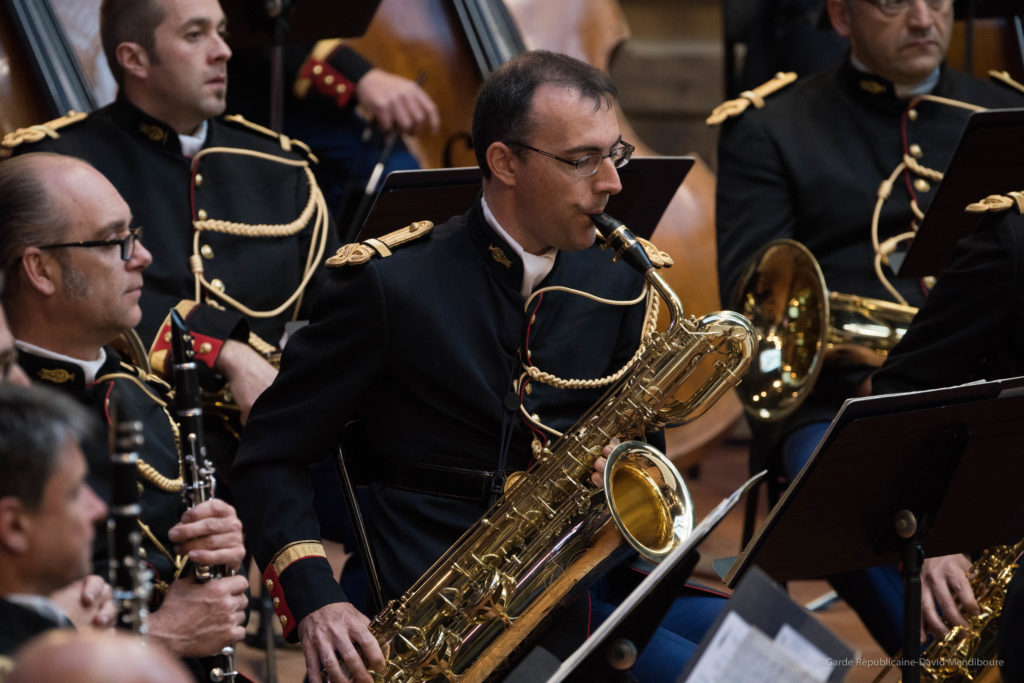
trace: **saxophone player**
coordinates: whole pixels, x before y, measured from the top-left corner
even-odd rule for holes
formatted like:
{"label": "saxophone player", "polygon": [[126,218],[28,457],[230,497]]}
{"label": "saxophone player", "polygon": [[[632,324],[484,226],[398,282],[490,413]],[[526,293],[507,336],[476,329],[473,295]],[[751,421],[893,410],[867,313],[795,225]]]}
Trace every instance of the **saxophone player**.
{"label": "saxophone player", "polygon": [[[615,114],[616,90],[606,74],[569,57],[536,50],[511,60],[488,77],[475,104],[473,134],[484,190],[466,213],[436,227],[420,221],[367,245],[349,245],[328,261],[330,276],[310,323],[290,339],[279,377],[254,405],[230,479],[249,539],[287,638],[301,640],[310,681],[367,681],[385,658],[367,623],[331,575],[309,499],[308,462],[334,449],[345,431],[347,456],[369,470],[369,534],[386,598],[397,598],[487,509],[511,472],[525,469],[532,457],[531,442],[546,435],[520,409],[561,431],[574,423],[601,394],[602,388],[562,389],[519,378],[526,363],[563,377],[600,379],[620,368],[636,351],[643,315],[642,305],[614,306],[559,290],[531,298],[542,286],[563,286],[621,302],[637,301],[643,285],[636,272],[613,262],[596,245],[592,215],[602,212],[609,197],[622,189],[617,170],[627,163],[634,148],[621,135]],[[649,646],[635,669],[642,680],[674,680],[723,601],[715,596],[680,600],[688,633],[659,632],[660,653]],[[585,638],[586,600],[579,602],[542,636],[549,651],[565,657]],[[608,610],[595,600],[594,624]]]}
{"label": "saxophone player", "polygon": [[[139,322],[142,273],[153,258],[141,241],[141,228],[132,225],[132,212],[111,183],[90,165],[75,158],[47,153],[25,154],[0,162],[0,259],[6,272],[3,302],[15,340],[19,364],[32,380],[70,395],[107,420],[106,403],[114,384],[119,388],[124,416],[143,422],[145,443],[139,457],[140,523],[146,560],[154,571],[155,595],[163,599],[148,617],[148,636],[182,658],[205,657],[242,638],[247,582],[243,575],[201,585],[185,577],[188,562],[239,567],[245,554],[240,523],[231,505],[217,498],[183,513],[177,449],[172,418],[167,411],[168,385],[123,360],[109,345]],[[102,496],[110,496],[110,460],[104,438],[82,443],[91,470],[87,481]],[[96,540],[93,557],[102,575],[108,558],[107,539],[102,534]]]}

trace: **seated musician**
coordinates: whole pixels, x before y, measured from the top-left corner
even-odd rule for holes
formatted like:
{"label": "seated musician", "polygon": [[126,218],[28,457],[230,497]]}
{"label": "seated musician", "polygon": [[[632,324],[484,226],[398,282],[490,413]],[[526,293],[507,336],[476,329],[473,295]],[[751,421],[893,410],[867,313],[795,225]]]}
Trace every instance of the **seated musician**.
{"label": "seated musician", "polygon": [[[800,80],[772,96],[767,86],[718,112],[742,111],[745,105],[755,104],[724,124],[720,140],[717,209],[719,268],[723,298],[729,302],[743,271],[761,247],[773,239],[788,238],[802,242],[817,259],[829,291],[918,306],[924,298],[924,283],[894,280],[887,258],[891,243],[914,229],[915,217],[927,208],[968,117],[975,108],[1024,107],[1024,94],[1005,83],[987,83],[948,68],[944,61],[953,25],[953,0],[827,0],[832,26],[851,43],[849,55],[841,66]],[[753,420],[752,469],[758,471],[767,463],[791,479],[808,459],[844,400],[858,393],[858,386],[880,362],[880,358],[860,345],[848,345],[848,355],[827,356],[814,390],[799,408],[776,423]],[[877,642],[891,655],[900,649],[902,583],[891,566],[829,577],[835,589],[859,615]],[[892,176],[882,198],[879,187]]]}
{"label": "seated musician", "polygon": [[[975,381],[1024,376],[1024,218],[1019,196],[993,196],[969,209],[989,213],[974,232],[957,243],[952,262],[942,271],[929,295],[900,343],[892,350],[882,367],[871,378],[871,394],[917,391]],[[941,565],[943,571],[922,575],[922,628],[941,635],[954,625],[966,626],[965,618],[977,615],[980,609],[966,574],[970,561],[958,555],[924,560],[927,568],[930,563]],[[1008,592],[1005,619],[1000,622],[999,653],[1005,681],[1024,681],[1024,659],[1020,647],[1024,601],[1024,578],[1018,570]],[[987,604],[984,608],[998,610],[998,605]]]}
{"label": "seated musician", "polygon": [[[296,333],[285,350],[281,374],[258,401],[248,423],[230,479],[251,546],[287,637],[301,640],[310,680],[370,680],[367,669],[382,671],[386,660],[364,614],[355,609],[332,576],[310,501],[306,463],[336,449],[348,424],[363,437],[345,455],[368,473],[370,543],[380,572],[384,600],[397,598],[490,508],[512,472],[525,469],[549,435],[537,423],[564,431],[605,391],[598,382],[583,383],[583,389],[563,388],[520,377],[528,365],[563,378],[602,379],[623,366],[637,349],[644,317],[641,276],[597,247],[592,219],[621,188],[617,169],[629,161],[633,146],[622,139],[615,114],[616,90],[606,74],[571,58],[537,50],[515,58],[489,75],[476,102],[473,137],[483,177],[483,192],[466,213],[436,227],[420,221],[374,241],[345,247],[328,262],[330,277],[309,325]],[[641,681],[674,680],[724,601],[703,596],[678,601],[688,632],[660,630],[633,670]],[[582,599],[543,633],[546,650],[563,658],[587,637],[587,616],[592,627],[612,610],[608,604]]]}
{"label": "seated musician", "polygon": [[[2,298],[18,348],[18,361],[31,379],[77,398],[107,423],[109,394],[117,386],[123,413],[143,423],[145,443],[139,454],[141,525],[145,558],[155,573],[156,597],[163,600],[148,619],[148,636],[184,658],[210,655],[242,638],[248,581],[242,575],[201,583],[191,578],[191,563],[240,567],[244,554],[241,526],[232,507],[218,498],[184,511],[174,421],[168,410],[168,385],[125,361],[108,345],[138,324],[142,273],[152,260],[128,207],[110,181],[82,160],[46,153],[17,156],[0,163],[0,260],[4,265],[7,285]],[[93,490],[109,501],[112,471],[105,437],[83,442],[90,469],[88,481]],[[107,560],[107,538],[101,534],[95,545],[95,565],[103,566]]]}
{"label": "seated musician", "polygon": [[[217,0],[104,0],[100,10],[100,28],[104,52],[119,89],[116,101],[88,115],[76,114],[10,134],[3,143],[15,153],[50,151],[83,158],[104,174],[125,199],[138,223],[145,226],[155,262],[144,273],[138,334],[151,349],[154,372],[168,376],[167,316],[176,306],[194,332],[197,358],[214,372],[204,374],[204,385],[214,389],[226,377],[243,421],[254,399],[277,374],[270,361],[285,336],[287,322],[307,317],[318,284],[322,261],[338,244],[310,166],[312,158],[306,145],[224,113],[227,87],[226,65],[232,53],[225,41],[226,19]],[[218,445],[218,455],[234,448],[230,442]],[[209,435],[217,438],[219,424],[210,424]]]}
{"label": "seated musician", "polygon": [[79,598],[85,578],[90,572],[95,524],[106,518],[107,508],[86,481],[87,467],[80,445],[95,426],[90,415],[75,402],[49,389],[0,382],[0,679],[9,667],[11,654],[34,635],[56,628],[107,628],[113,624],[114,610],[110,590],[95,575],[86,601]]}

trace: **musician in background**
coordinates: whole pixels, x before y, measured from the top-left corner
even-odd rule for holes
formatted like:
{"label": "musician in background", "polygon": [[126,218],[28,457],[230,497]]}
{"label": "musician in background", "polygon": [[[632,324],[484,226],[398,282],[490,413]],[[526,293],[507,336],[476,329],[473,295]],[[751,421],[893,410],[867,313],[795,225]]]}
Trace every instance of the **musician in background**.
{"label": "musician in background", "polygon": [[[819,262],[828,290],[862,296],[920,306],[924,296],[924,283],[895,280],[885,258],[879,276],[874,270],[873,217],[881,183],[898,171],[877,216],[877,239],[880,244],[910,231],[928,205],[974,104],[986,108],[1024,106],[1024,95],[1008,85],[984,82],[948,68],[944,61],[953,25],[953,0],[828,0],[827,8],[835,30],[850,41],[850,54],[841,66],[800,80],[724,124],[720,138],[717,198],[719,270],[723,297],[730,301],[741,273],[759,248],[775,238],[792,238],[806,245]],[[770,424],[753,421],[752,468],[759,471],[766,463],[791,479],[807,461],[844,399],[853,396],[877,363],[872,353],[854,353],[828,358],[812,393],[800,408],[780,422]],[[880,645],[891,654],[900,649],[902,585],[898,573],[891,566],[831,577],[832,585],[859,615]]]}
{"label": "musician in background", "polygon": [[[990,213],[972,233],[957,243],[952,262],[946,267],[900,343],[890,353],[882,367],[871,378],[871,394],[919,391],[977,381],[1024,376],[1024,218],[1021,205],[1013,197],[1001,196],[997,204],[986,202]],[[945,558],[946,574],[922,575],[922,608],[924,621],[930,631],[942,633],[951,625],[965,625],[964,617],[978,614],[979,606],[966,575],[970,562],[964,555]],[[1024,681],[1024,653],[1020,647],[1024,631],[1024,575],[1018,569],[1007,596],[999,634],[999,658],[1003,660],[1002,673],[1005,681]],[[1018,453],[1006,453],[1007,457],[1018,457]],[[937,559],[928,558],[925,566]]]}
{"label": "musician in background", "polygon": [[108,510],[86,481],[87,465],[80,446],[96,425],[89,414],[73,401],[48,389],[0,383],[0,674],[6,669],[6,660],[22,644],[39,633],[56,628],[112,626],[114,613],[109,590],[75,615],[53,599],[53,595],[90,574],[94,525],[105,518]]}
{"label": "musician in background", "polygon": [[[150,350],[153,370],[169,377],[168,311],[176,306],[194,335],[197,358],[212,371],[203,376],[204,387],[217,388],[226,377],[243,422],[255,398],[277,373],[270,361],[285,338],[287,322],[306,317],[317,287],[320,264],[338,245],[310,166],[309,150],[302,143],[224,115],[230,50],[225,40],[226,20],[217,0],[104,0],[101,9],[101,38],[108,62],[120,88],[115,102],[86,116],[69,116],[49,123],[46,136],[27,128],[9,135],[4,143],[15,152],[53,151],[86,159],[107,177],[127,201],[139,225],[145,225],[155,261],[145,273],[138,332]],[[230,446],[218,444],[215,455]]]}
{"label": "musician in background", "polygon": [[[202,583],[188,577],[189,562],[238,568],[245,554],[240,523],[231,505],[215,499],[184,512],[174,423],[167,409],[169,386],[124,360],[108,345],[139,323],[142,272],[152,260],[126,203],[103,175],[79,159],[46,153],[17,156],[0,163],[0,257],[7,285],[2,298],[18,348],[18,361],[33,381],[55,388],[96,411],[104,425],[108,420],[107,401],[116,385],[122,416],[143,422],[145,444],[139,455],[141,523],[146,561],[154,571],[158,607],[148,617],[148,635],[182,658],[210,655],[242,638],[247,582],[243,575]],[[109,501],[112,471],[106,439],[101,435],[82,442],[90,468],[88,481],[93,490]],[[108,558],[107,538],[100,534],[95,545],[94,564],[103,575]]]}
{"label": "musician in background", "polygon": [[[415,81],[376,67],[341,39],[328,39],[310,43],[290,43],[285,45],[283,71],[290,86],[278,95],[282,100],[283,133],[307,142],[318,158],[317,175],[340,234],[355,237],[356,209],[377,162],[384,161],[381,180],[391,171],[419,168],[419,164],[403,142],[401,136],[436,132],[440,124],[438,107],[424,89]],[[270,86],[271,57],[269,47],[236,48],[228,66],[229,80],[234,84],[229,92],[227,109],[261,125],[270,126],[270,107],[273,95]],[[392,133],[396,136],[390,147],[387,143],[387,136]]]}
{"label": "musician in background", "polygon": [[49,632],[32,640],[20,650],[15,658],[11,672],[3,683],[147,683],[193,683],[194,679],[184,666],[165,650],[138,636],[116,631],[83,633],[70,631]]}
{"label": "musician in background", "polygon": [[[484,178],[482,195],[467,212],[439,226],[418,222],[369,243],[345,247],[328,262],[330,278],[309,325],[296,333],[285,352],[281,375],[259,400],[246,429],[231,479],[252,548],[288,639],[301,639],[310,680],[370,680],[367,670],[383,666],[381,649],[367,627],[370,619],[355,608],[333,578],[310,501],[307,463],[335,449],[345,433],[347,459],[367,471],[371,544],[381,576],[385,601],[399,596],[487,511],[511,472],[525,469],[548,436],[520,412],[521,407],[549,427],[565,431],[601,396],[604,388],[564,389],[520,378],[525,362],[562,377],[597,379],[612,374],[630,360],[639,343],[644,311],[639,299],[643,278],[596,246],[592,219],[621,188],[617,169],[629,161],[633,147],[621,137],[615,113],[616,90],[606,74],[570,57],[539,51],[520,55],[492,73],[481,90],[474,116],[475,148]],[[723,602],[719,597],[686,600],[688,634],[660,630],[634,670],[640,681],[674,680]],[[595,598],[592,616],[581,599],[544,633],[548,650],[564,658],[587,636],[586,618],[595,626],[611,609]],[[616,306],[572,292],[547,291],[527,303],[527,296],[546,286],[563,286],[627,304]]]}

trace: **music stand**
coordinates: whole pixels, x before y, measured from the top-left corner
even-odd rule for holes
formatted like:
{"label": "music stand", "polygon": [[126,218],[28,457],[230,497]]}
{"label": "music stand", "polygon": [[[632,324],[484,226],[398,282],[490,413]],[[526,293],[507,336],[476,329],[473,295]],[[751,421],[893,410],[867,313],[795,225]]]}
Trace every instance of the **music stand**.
{"label": "music stand", "polygon": [[899,278],[914,278],[939,274],[953,258],[955,242],[971,233],[986,214],[970,214],[965,211],[966,206],[991,194],[1003,194],[1024,189],[1024,165],[1020,161],[1024,156],[1024,108],[974,112],[968,119],[958,145],[915,238],[898,269]]}
{"label": "music stand", "polygon": [[[972,551],[1019,540],[1024,533],[1024,511],[1019,494],[1019,466],[1006,453],[1018,454],[1024,446],[1024,377],[934,390],[847,400],[815,451],[724,579],[731,586],[751,565],[757,565],[778,581],[821,577],[845,571],[901,561],[904,584],[903,637],[905,653],[918,639],[920,616],[920,566],[926,551],[929,557]],[[903,656],[903,682],[920,680],[920,660]]]}
{"label": "music stand", "polygon": [[559,666],[547,682],[592,683],[603,681],[632,680],[629,670],[661,622],[679,589],[691,574],[699,559],[697,547],[735,505],[743,494],[747,492],[766,474],[762,471],[749,479],[707,514],[683,543],[665,558],[630,594],[577,650]]}
{"label": "music stand", "polygon": [[[464,212],[471,206],[481,189],[481,174],[476,166],[445,169],[427,169],[394,171],[387,176],[375,201],[358,234],[358,240],[364,240],[390,232],[417,220],[430,220],[437,224]],[[619,171],[623,190],[609,199],[606,212],[622,221],[638,236],[648,238],[696,160],[692,156],[635,157]]]}

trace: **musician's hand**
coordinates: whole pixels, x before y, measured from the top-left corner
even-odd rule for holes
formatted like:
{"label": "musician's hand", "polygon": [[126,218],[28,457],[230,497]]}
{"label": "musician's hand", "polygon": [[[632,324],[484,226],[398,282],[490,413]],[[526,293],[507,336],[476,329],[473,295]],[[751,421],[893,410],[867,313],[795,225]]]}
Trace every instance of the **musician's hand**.
{"label": "musician's hand", "polygon": [[78,630],[95,629],[107,629],[114,626],[117,615],[116,605],[114,604],[112,587],[99,575],[90,575],[82,579],[78,580],[51,594],[50,598],[63,609]]}
{"label": "musician's hand", "polygon": [[273,381],[278,371],[262,356],[247,344],[234,340],[228,340],[224,344],[213,367],[224,375],[230,385],[231,392],[241,411],[241,422],[245,423],[252,407],[258,397]]}
{"label": "musician's hand", "polygon": [[194,578],[180,579],[173,582],[160,607],[149,615],[147,622],[148,636],[178,655],[184,657],[200,657],[212,655],[244,638],[245,630],[243,626],[248,598],[246,594],[248,580],[243,575],[234,575],[199,583]]}
{"label": "musician's hand", "polygon": [[963,626],[967,624],[963,614],[971,616],[977,615],[980,609],[969,583],[968,574],[971,562],[963,555],[958,554],[925,559],[921,570],[921,601],[922,609],[921,642],[924,643],[929,632],[941,637],[956,625]]}
{"label": "musician's hand", "polygon": [[184,512],[179,522],[169,530],[168,536],[175,545],[175,552],[181,555],[188,555],[193,562],[200,565],[223,565],[233,570],[238,570],[245,556],[244,540],[241,523],[233,507],[220,499],[211,499]]}
{"label": "musician's hand", "polygon": [[592,483],[599,488],[603,488],[604,484],[604,473],[607,463],[607,458],[611,453],[620,443],[620,439],[614,438],[602,449],[602,456],[597,459],[594,463],[594,471],[591,476]]}
{"label": "musician's hand", "polygon": [[436,134],[440,124],[440,117],[437,106],[427,93],[414,81],[374,67],[360,78],[356,86],[356,93],[360,106],[371,120],[384,131],[395,129],[404,134],[413,134],[426,130]]}
{"label": "musician's hand", "polygon": [[307,615],[299,624],[298,629],[307,668],[307,673],[310,683],[320,683],[328,680],[334,683],[345,683],[352,681],[363,683],[372,683],[372,677],[368,669],[382,671],[386,664],[380,646],[368,629],[369,619],[349,603],[331,603]]}

